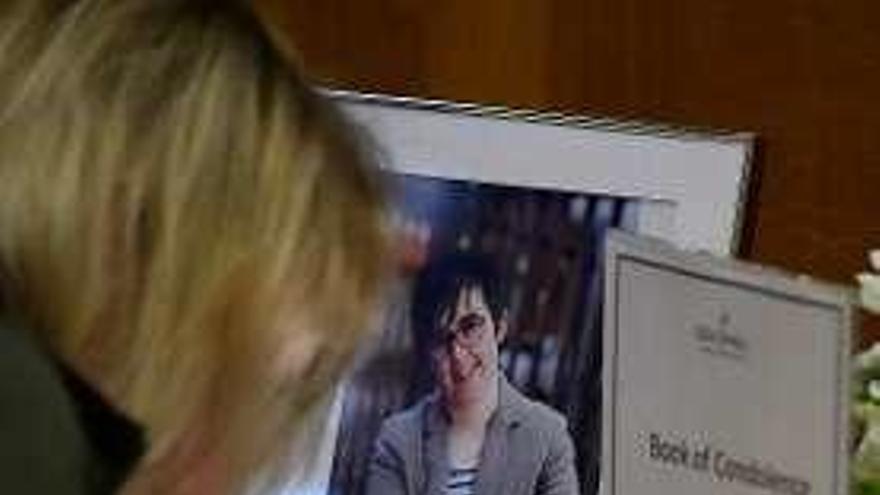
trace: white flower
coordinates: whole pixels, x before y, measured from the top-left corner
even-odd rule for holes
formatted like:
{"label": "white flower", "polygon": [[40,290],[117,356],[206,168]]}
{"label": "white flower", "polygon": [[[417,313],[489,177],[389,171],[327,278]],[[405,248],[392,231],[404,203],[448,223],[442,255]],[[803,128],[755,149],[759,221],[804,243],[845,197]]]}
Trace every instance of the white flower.
{"label": "white flower", "polygon": [[868,384],[867,390],[868,396],[872,401],[876,402],[880,402],[880,380],[871,380]]}
{"label": "white flower", "polygon": [[871,266],[874,271],[873,273],[868,272],[860,273],[856,277],[861,287],[860,294],[861,305],[866,309],[874,313],[880,314],[880,273],[880,250],[872,250],[869,254],[869,261]]}
{"label": "white flower", "polygon": [[869,349],[859,354],[856,358],[857,369],[862,370],[866,370],[880,369],[880,342],[875,342]]}

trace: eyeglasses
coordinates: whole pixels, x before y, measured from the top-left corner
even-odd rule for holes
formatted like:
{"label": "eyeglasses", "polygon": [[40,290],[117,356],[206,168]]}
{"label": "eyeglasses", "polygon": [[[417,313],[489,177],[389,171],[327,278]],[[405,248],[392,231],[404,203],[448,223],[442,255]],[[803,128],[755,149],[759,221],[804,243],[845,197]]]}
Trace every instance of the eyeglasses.
{"label": "eyeglasses", "polygon": [[471,349],[475,347],[483,336],[486,328],[487,318],[477,313],[470,313],[460,318],[455,325],[451,325],[439,330],[440,335],[436,341],[433,350],[434,355],[444,355],[451,347],[454,342],[464,347]]}

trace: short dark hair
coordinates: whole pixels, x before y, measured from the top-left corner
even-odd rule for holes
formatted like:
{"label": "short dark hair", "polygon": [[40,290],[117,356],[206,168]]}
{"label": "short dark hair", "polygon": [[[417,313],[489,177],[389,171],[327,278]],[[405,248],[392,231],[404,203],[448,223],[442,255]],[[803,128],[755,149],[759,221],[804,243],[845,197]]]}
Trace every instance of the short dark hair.
{"label": "short dark hair", "polygon": [[415,333],[416,343],[430,347],[438,336],[438,323],[442,313],[456,303],[458,295],[465,289],[479,288],[493,319],[497,323],[504,315],[507,303],[504,285],[492,259],[482,254],[457,252],[443,257],[429,263],[418,275],[415,283],[411,308],[411,317]]}

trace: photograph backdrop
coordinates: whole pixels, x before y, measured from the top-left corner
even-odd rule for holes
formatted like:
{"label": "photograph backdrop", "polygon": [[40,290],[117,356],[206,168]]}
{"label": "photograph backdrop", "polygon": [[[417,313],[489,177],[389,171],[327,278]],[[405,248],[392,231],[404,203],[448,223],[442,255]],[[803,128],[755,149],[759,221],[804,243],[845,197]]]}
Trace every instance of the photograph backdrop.
{"label": "photograph backdrop", "polygon": [[457,250],[484,253],[496,263],[509,294],[510,332],[501,349],[501,367],[511,383],[526,395],[549,405],[567,417],[576,447],[579,476],[584,494],[594,495],[598,488],[601,411],[601,256],[605,231],[612,226],[632,230],[637,226],[638,201],[625,198],[561,192],[405,175],[395,177],[397,223],[403,234],[400,249],[407,271],[391,294],[380,337],[361,358],[346,388],[330,485],[331,495],[362,495],[372,443],[384,418],[413,404],[431,389],[430,372],[423,349],[416,349],[409,321],[410,286],[419,269],[432,259]]}

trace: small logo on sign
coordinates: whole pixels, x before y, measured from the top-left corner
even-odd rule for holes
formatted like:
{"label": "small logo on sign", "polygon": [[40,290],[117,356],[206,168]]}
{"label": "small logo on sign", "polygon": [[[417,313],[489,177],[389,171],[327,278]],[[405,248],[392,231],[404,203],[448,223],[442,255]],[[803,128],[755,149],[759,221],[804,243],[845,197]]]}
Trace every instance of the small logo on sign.
{"label": "small logo on sign", "polygon": [[714,356],[740,361],[745,361],[749,350],[749,344],[743,337],[736,332],[732,325],[732,319],[729,311],[723,309],[714,323],[697,323],[694,328],[694,333],[701,352]]}

